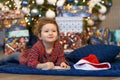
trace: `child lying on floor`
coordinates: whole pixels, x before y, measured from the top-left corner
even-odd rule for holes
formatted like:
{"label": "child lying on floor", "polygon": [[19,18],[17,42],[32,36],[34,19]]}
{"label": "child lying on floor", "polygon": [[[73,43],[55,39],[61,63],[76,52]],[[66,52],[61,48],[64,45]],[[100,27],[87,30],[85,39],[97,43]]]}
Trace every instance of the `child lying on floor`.
{"label": "child lying on floor", "polygon": [[44,18],[40,18],[38,21],[35,26],[34,33],[38,38],[39,40],[35,43],[31,49],[24,50],[24,51],[20,53],[21,52],[17,52],[10,54],[12,55],[4,55],[4,57],[0,60],[1,64],[8,61],[13,60],[17,60],[22,65],[26,65],[33,68],[42,69],[52,69],[56,66],[59,66],[63,68],[70,68],[70,67],[65,59],[63,50],[58,41],[59,31],[58,26],[55,20],[54,19]]}

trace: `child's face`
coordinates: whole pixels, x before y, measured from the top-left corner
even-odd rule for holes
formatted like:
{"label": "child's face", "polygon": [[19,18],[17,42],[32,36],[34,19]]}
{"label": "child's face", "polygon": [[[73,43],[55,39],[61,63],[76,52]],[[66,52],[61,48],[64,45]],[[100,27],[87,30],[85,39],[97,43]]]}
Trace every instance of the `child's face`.
{"label": "child's face", "polygon": [[40,39],[45,42],[55,42],[58,38],[58,33],[56,25],[50,23],[45,25],[42,27],[40,38]]}

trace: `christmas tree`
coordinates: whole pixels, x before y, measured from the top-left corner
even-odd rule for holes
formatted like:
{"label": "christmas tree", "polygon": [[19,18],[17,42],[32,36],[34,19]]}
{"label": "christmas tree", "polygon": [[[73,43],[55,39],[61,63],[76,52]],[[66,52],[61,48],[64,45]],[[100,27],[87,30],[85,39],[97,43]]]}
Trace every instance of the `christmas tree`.
{"label": "christmas tree", "polygon": [[[112,0],[0,0],[0,11],[4,12],[7,11],[11,10],[15,10],[15,14],[19,14],[20,12],[24,13],[24,17],[27,23],[28,28],[29,27],[33,27],[35,22],[39,19],[37,18],[45,17],[54,18],[58,16],[63,16],[59,14],[63,13],[61,12],[64,11],[68,11],[69,13],[69,11],[73,14],[68,14],[66,15],[74,17],[75,14],[79,14],[79,10],[80,11],[88,12],[81,15],[81,16],[85,17],[84,22],[85,23],[84,26],[87,27],[93,26],[104,20],[107,17],[105,16],[109,11],[109,10],[112,5]],[[64,14],[66,14],[65,12]]]}

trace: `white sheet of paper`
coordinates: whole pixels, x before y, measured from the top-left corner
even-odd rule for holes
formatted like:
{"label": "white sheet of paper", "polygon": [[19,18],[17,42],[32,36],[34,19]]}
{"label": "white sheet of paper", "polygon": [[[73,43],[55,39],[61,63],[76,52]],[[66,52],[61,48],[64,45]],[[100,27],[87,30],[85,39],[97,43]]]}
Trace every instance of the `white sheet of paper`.
{"label": "white sheet of paper", "polygon": [[[52,69],[55,70],[70,70],[70,68],[65,68],[58,66],[56,66]],[[44,68],[41,70],[48,70],[50,69]]]}
{"label": "white sheet of paper", "polygon": [[54,69],[60,69],[69,70],[71,68],[64,68],[59,66],[55,66]]}

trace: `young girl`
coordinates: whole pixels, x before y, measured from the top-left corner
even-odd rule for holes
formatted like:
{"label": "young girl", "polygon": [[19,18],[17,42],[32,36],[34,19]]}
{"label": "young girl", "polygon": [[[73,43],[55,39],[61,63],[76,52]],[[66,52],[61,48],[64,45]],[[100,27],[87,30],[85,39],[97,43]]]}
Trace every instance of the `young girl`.
{"label": "young girl", "polygon": [[59,35],[59,31],[58,26],[55,20],[54,19],[44,18],[40,18],[36,24],[34,30],[34,34],[38,37],[38,41],[34,44],[32,48],[25,50],[21,53],[21,57],[18,58],[20,58],[19,60],[20,64],[29,66],[33,68],[42,69],[52,69],[56,66],[59,66],[65,68],[70,68],[70,67],[67,63],[65,59],[63,50],[59,43],[58,39]]}

